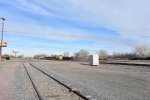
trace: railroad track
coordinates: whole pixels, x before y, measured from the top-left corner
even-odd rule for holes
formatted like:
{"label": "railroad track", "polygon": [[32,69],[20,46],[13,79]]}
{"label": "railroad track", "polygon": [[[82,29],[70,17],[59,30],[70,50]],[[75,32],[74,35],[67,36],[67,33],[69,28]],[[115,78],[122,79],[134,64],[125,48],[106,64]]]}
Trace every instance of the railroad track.
{"label": "railroad track", "polygon": [[41,96],[34,83],[26,67],[24,63],[23,65],[24,67],[28,77],[29,77],[29,79],[34,89],[39,100],[43,100]]}
{"label": "railroad track", "polygon": [[108,64],[121,65],[125,65],[138,66],[150,67],[150,64],[144,64],[132,63],[128,63],[116,62],[102,62],[102,64]]}
{"label": "railroad track", "polygon": [[[30,63],[28,63],[29,65],[37,70],[48,77],[56,82],[60,85],[61,85],[66,88],[68,89],[68,91],[72,92],[84,100],[93,100],[89,98],[90,97],[85,96],[78,91],[79,90],[73,89],[65,84],[61,82],[52,76],[42,70],[34,65]],[[42,96],[40,94],[40,90],[39,92],[33,80],[32,79],[32,78],[25,64],[23,62],[23,65],[28,76],[32,84],[37,96],[39,100],[43,100]]]}

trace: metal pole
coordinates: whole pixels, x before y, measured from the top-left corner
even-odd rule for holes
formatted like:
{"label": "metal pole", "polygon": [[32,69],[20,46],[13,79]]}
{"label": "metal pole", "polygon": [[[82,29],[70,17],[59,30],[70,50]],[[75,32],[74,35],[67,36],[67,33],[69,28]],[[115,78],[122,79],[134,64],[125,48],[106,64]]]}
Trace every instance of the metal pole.
{"label": "metal pole", "polygon": [[4,25],[4,21],[7,20],[5,18],[1,18],[3,22],[2,23],[2,29],[1,40],[0,53],[0,59],[2,63],[2,48],[3,36]]}
{"label": "metal pole", "polygon": [[18,52],[15,52],[15,60],[16,58],[16,53]]}

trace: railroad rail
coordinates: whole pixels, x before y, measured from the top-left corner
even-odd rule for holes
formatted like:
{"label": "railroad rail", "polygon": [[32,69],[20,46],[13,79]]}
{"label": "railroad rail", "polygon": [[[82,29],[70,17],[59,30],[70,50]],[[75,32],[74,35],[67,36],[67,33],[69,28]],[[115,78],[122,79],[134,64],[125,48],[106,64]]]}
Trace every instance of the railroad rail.
{"label": "railroad rail", "polygon": [[114,62],[102,62],[102,64],[108,64],[121,65],[126,65],[137,66],[141,66],[150,67],[150,64],[143,64],[131,63],[126,63]]}
{"label": "railroad rail", "polygon": [[41,96],[34,83],[33,80],[32,80],[30,75],[24,63],[23,65],[24,67],[28,77],[29,77],[29,79],[34,89],[39,100],[43,100]]}
{"label": "railroad rail", "polygon": [[[42,73],[55,81],[59,84],[63,86],[69,90],[69,91],[74,93],[80,97],[85,100],[93,100],[85,96],[78,91],[74,90],[70,87],[58,80],[52,76],[42,70],[34,65],[30,63],[29,62],[30,65]],[[26,64],[23,64],[29,78],[33,86],[33,88],[34,88],[39,100],[43,100],[41,96],[34,83],[32,80],[32,79],[25,65]]]}

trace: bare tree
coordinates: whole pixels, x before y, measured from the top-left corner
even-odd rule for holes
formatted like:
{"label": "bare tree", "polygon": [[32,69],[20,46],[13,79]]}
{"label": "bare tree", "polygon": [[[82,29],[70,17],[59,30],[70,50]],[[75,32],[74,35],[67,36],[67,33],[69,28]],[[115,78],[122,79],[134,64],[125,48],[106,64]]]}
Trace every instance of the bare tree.
{"label": "bare tree", "polygon": [[89,59],[89,55],[90,55],[89,51],[83,49],[78,52],[74,53],[74,57],[78,60],[87,61]]}
{"label": "bare tree", "polygon": [[96,54],[98,54],[100,59],[107,59],[109,54],[108,53],[106,50],[100,50],[96,52],[98,53]]}
{"label": "bare tree", "polygon": [[35,57],[33,58],[37,59],[41,59],[45,57],[47,57],[47,55],[43,54],[38,54],[33,56]]}
{"label": "bare tree", "polygon": [[112,54],[111,57],[112,59],[123,60],[128,60],[137,59],[136,55],[133,53],[116,53],[116,52]]}
{"label": "bare tree", "polygon": [[142,58],[147,57],[148,57],[150,52],[150,48],[146,46],[143,45],[135,47],[133,51],[137,56]]}
{"label": "bare tree", "polygon": [[65,52],[64,53],[64,57],[69,57],[70,55],[71,54],[67,51]]}
{"label": "bare tree", "polygon": [[9,58],[11,57],[7,54],[2,55],[2,58],[5,59],[9,57]]}
{"label": "bare tree", "polygon": [[23,53],[22,55],[20,55],[16,58],[23,58],[24,57]]}

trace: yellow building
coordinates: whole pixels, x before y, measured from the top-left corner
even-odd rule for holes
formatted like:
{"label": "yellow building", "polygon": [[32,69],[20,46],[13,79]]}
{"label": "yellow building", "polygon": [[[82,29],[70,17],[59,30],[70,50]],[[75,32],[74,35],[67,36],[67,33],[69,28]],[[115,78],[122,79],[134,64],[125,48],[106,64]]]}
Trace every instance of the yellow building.
{"label": "yellow building", "polygon": [[56,59],[61,60],[63,60],[63,56],[59,55],[61,56],[56,56]]}

